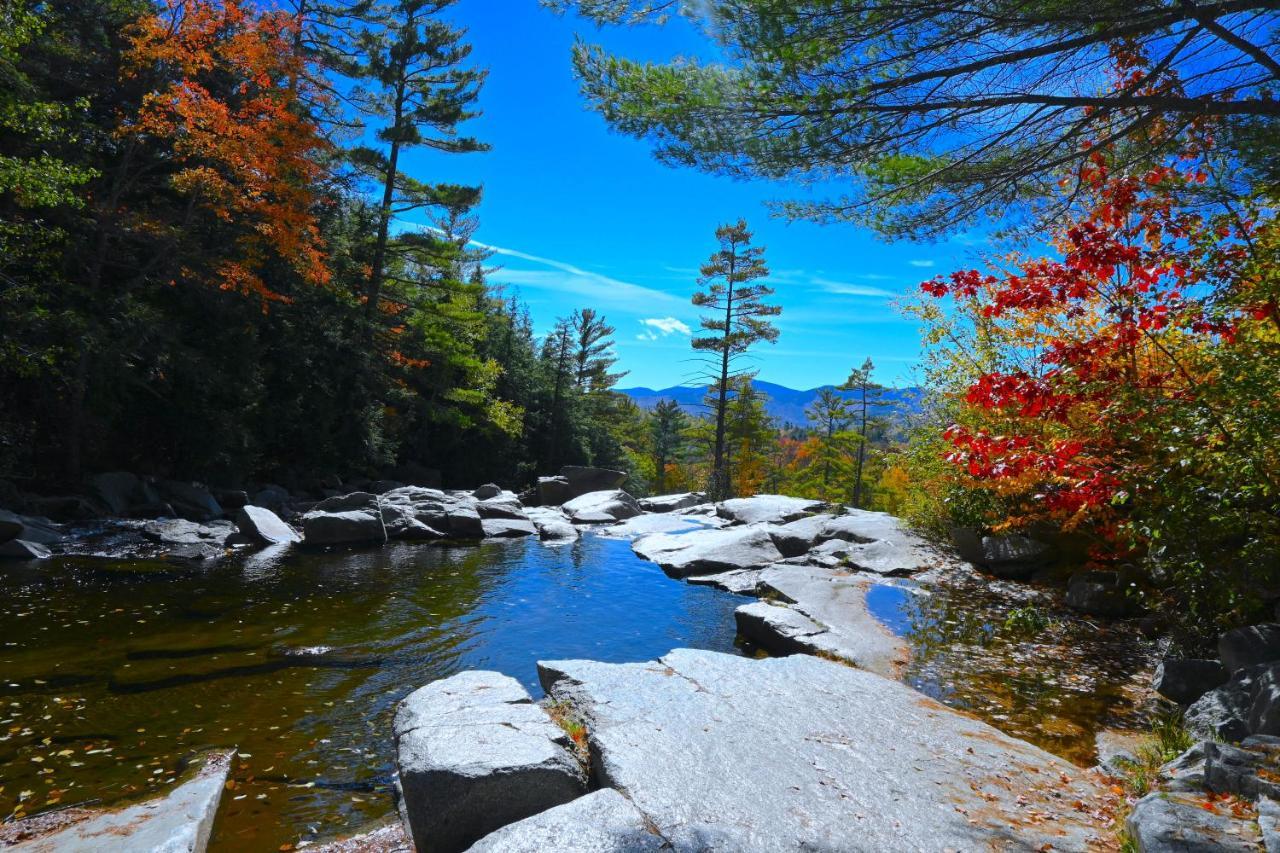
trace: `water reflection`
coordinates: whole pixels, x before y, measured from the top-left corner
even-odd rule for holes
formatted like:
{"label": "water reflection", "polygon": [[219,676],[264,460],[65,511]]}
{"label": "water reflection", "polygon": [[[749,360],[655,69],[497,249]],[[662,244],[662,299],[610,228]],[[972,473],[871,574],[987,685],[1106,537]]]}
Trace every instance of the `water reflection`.
{"label": "water reflection", "polygon": [[0,819],[91,800],[108,801],[163,786],[175,778],[187,757],[204,748],[236,746],[240,755],[215,829],[214,850],[268,849],[353,828],[390,810],[390,721],[397,701],[416,685],[476,666],[507,672],[539,694],[534,663],[538,659],[588,657],[614,661],[651,659],[681,645],[733,652],[733,610],[742,599],[710,588],[671,582],[656,567],[635,557],[626,541],[590,536],[561,549],[522,540],[463,548],[398,545],[336,556],[266,550],[197,574],[147,564],[69,558],[0,574]]}
{"label": "water reflection", "polygon": [[[1084,766],[1096,762],[1096,733],[1104,729],[1142,729],[1148,712],[1151,646],[1129,622],[1093,623],[1067,611],[1050,591],[993,582],[958,574],[922,591],[903,586],[875,585],[867,595],[868,609],[894,632],[910,641],[912,654],[904,679],[913,687],[953,707],[972,712],[1006,732]],[[1017,608],[1034,608],[1036,626],[1030,630],[1009,615]]]}

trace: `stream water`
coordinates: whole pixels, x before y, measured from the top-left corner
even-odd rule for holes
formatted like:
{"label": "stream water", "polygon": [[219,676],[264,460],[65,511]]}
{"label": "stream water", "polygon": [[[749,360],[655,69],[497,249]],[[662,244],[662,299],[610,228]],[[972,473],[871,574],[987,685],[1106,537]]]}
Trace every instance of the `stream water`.
{"label": "stream water", "polygon": [[[472,667],[510,673],[539,697],[535,660],[574,657],[616,661],[646,661],[681,646],[736,653],[733,610],[746,599],[703,586],[675,582],[633,554],[629,541],[588,534],[572,545],[546,546],[532,539],[459,548],[404,545],[340,554],[265,551],[203,571],[173,571],[154,563],[65,558],[0,571],[0,820],[69,805],[139,796],[172,783],[190,757],[205,748],[235,746],[238,752],[210,848],[219,851],[270,850],[349,832],[392,811],[391,717],[400,698],[423,683]],[[1003,627],[1009,600],[981,588],[944,587],[922,595],[906,586],[875,586],[867,602],[874,613],[914,647],[907,681],[930,694],[1083,764],[1092,760],[1092,734],[1099,726],[1131,723],[1141,714],[1133,686],[1142,676],[1143,655],[1133,636],[1082,628],[1079,620],[1053,621],[1029,639]]]}

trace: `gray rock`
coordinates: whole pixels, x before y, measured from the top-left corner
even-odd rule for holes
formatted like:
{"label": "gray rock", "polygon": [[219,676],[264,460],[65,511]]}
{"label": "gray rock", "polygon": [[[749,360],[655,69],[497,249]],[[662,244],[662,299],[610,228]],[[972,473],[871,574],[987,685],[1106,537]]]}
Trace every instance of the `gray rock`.
{"label": "gray rock", "polygon": [[1087,815],[1107,797],[1104,787],[1088,772],[927,698],[900,683],[807,655],[759,660],[681,648],[652,663],[620,664],[578,661],[539,662],[539,675],[552,698],[569,702],[586,723],[597,783],[623,791],[675,850],[984,850],[1003,840],[1012,848],[1085,850],[1108,830]]}
{"label": "gray rock", "polygon": [[1124,616],[1132,610],[1132,603],[1121,584],[1117,572],[1091,571],[1074,574],[1069,581],[1065,602],[1072,609],[1093,615],[1113,617]]}
{"label": "gray rock", "polygon": [[1204,774],[1205,766],[1205,745],[1208,741],[1199,741],[1179,756],[1161,767],[1159,774],[1161,786],[1164,790],[1187,793],[1203,793],[1205,786]]}
{"label": "gray rock", "polygon": [[1269,623],[1239,628],[1225,633],[1220,638],[1218,644],[1219,658],[1228,671],[1234,673],[1246,667],[1280,660],[1280,624]]}
{"label": "gray rock", "polygon": [[638,501],[644,512],[661,513],[675,512],[697,506],[706,500],[706,494],[698,492],[691,492],[643,498]]}
{"label": "gray rock", "polygon": [[554,477],[539,477],[537,485],[538,503],[543,506],[560,506],[573,497],[568,478],[556,476]]}
{"label": "gray rock", "polygon": [[1254,698],[1254,690],[1265,666],[1257,666],[1238,671],[1226,684],[1207,692],[1189,706],[1184,715],[1184,721],[1188,729],[1201,738],[1238,741],[1249,735],[1249,718]]}
{"label": "gray rock", "polygon": [[1210,811],[1204,808],[1205,797],[1187,793],[1156,792],[1143,797],[1134,807],[1126,821],[1126,828],[1141,853],[1196,853],[1212,851],[1249,851],[1255,853],[1262,842],[1257,825],[1252,821],[1234,817],[1228,812]]}
{"label": "gray rock", "polygon": [[580,534],[578,530],[560,510],[548,507],[532,507],[526,509],[526,515],[537,529],[540,540],[551,542],[568,542],[577,540]]}
{"label": "gray rock", "polygon": [[406,696],[397,709],[394,725],[403,817],[418,850],[459,851],[497,829],[572,800],[586,791],[585,773],[569,751],[569,738],[514,679],[494,672],[469,671],[430,684]]}
{"label": "gray rock", "polygon": [[736,498],[720,502],[716,506],[716,511],[719,516],[735,523],[748,524],[764,523],[783,524],[794,521],[821,510],[826,506],[821,501],[777,495],[764,494],[746,498]]}
{"label": "gray rock", "polygon": [[482,539],[485,535],[485,529],[482,518],[475,506],[459,503],[448,507],[446,516],[449,537],[460,539]]}
{"label": "gray rock", "polygon": [[565,853],[638,853],[670,849],[665,840],[651,829],[645,816],[624,796],[615,790],[605,788],[505,827],[485,837],[470,848],[470,853],[543,853],[547,851],[561,851]]}
{"label": "gray rock", "polygon": [[502,487],[492,483],[487,483],[474,490],[472,494],[476,499],[481,501],[496,497],[502,493]]}
{"label": "gray rock", "polygon": [[400,820],[393,820],[375,828],[365,830],[356,835],[337,839],[305,848],[310,853],[415,853],[412,845]]}
{"label": "gray rock", "polygon": [[213,489],[213,496],[223,508],[225,510],[237,510],[252,503],[246,491],[235,489],[225,488]]}
{"label": "gray rock", "polygon": [[0,509],[0,543],[12,539],[18,539],[43,545],[60,545],[66,538],[61,528],[49,519],[42,517],[20,515]]}
{"label": "gray rock", "polygon": [[761,570],[753,569],[744,569],[709,575],[691,576],[686,580],[691,584],[712,586],[733,593],[741,595],[757,595],[759,590]]}
{"label": "gray rock", "polygon": [[1259,674],[1254,685],[1248,718],[1250,735],[1280,736],[1280,664],[1273,664],[1265,667]]}
{"label": "gray rock", "polygon": [[76,808],[34,817],[0,828],[0,847],[24,853],[101,853],[105,851],[149,851],[153,853],[203,853],[206,849],[231,762],[232,752],[206,754],[193,777],[173,788],[168,794],[120,809],[94,809]]}
{"label": "gray rock", "polygon": [[217,521],[203,524],[183,519],[159,519],[145,523],[142,528],[143,535],[153,541],[167,546],[188,545],[197,545],[221,547],[228,536],[235,532],[236,528],[231,522]]}
{"label": "gray rock", "polygon": [[[384,496],[379,501],[381,515],[388,539],[416,541],[442,539],[447,535],[437,527],[419,520],[417,508],[409,503],[399,503],[391,501]],[[441,513],[432,517],[437,523],[444,522],[441,526],[447,526],[447,517]]]}
{"label": "gray rock", "polygon": [[304,540],[308,546],[317,546],[367,544],[384,544],[387,540],[386,528],[383,521],[378,496],[365,492],[357,492],[346,495],[328,498],[317,504],[303,516]]}
{"label": "gray rock", "polygon": [[698,574],[712,574],[741,569],[762,567],[783,559],[767,530],[759,527],[731,527],[720,529],[710,529],[678,534],[652,534],[633,541],[632,548],[640,556],[657,564],[670,575],[680,577]]}
{"label": "gray rock", "polygon": [[500,492],[498,496],[480,501],[475,507],[482,519],[500,518],[509,519],[526,520],[527,516],[523,507],[515,496],[509,493],[504,494]]}
{"label": "gray rock", "polygon": [[134,474],[127,472],[108,472],[94,476],[90,481],[90,486],[94,496],[100,499],[112,515],[126,515],[132,506],[149,503],[154,496],[145,494],[143,481]]}
{"label": "gray rock", "polygon": [[1158,693],[1182,705],[1190,704],[1210,690],[1220,686],[1228,680],[1228,672],[1218,660],[1165,658],[1158,664],[1153,677],[1153,689]]}
{"label": "gray rock", "polygon": [[485,538],[515,538],[538,535],[539,531],[531,521],[526,518],[515,519],[509,518],[486,518],[481,520]]}
{"label": "gray rock", "polygon": [[268,484],[258,491],[251,497],[254,505],[261,506],[276,512],[283,510],[290,499],[290,493],[282,486]]}
{"label": "gray rock", "polygon": [[0,544],[0,558],[28,560],[35,559],[49,559],[53,553],[45,546],[41,544],[20,539],[12,539]]}
{"label": "gray rock", "polygon": [[1044,565],[1051,550],[1049,545],[1021,534],[985,535],[981,541],[981,564],[996,576],[1007,578],[1025,578]]}
{"label": "gray rock", "polygon": [[1268,797],[1263,797],[1257,802],[1258,814],[1258,823],[1266,853],[1280,853],[1280,804]]}
{"label": "gray rock", "polygon": [[563,466],[558,474],[568,483],[569,498],[574,498],[593,492],[619,490],[628,476],[625,472],[609,469],[579,466]]}
{"label": "gray rock", "polygon": [[867,543],[855,543],[848,545],[843,554],[844,563],[854,568],[886,576],[907,576],[930,568],[937,563],[935,555],[929,550],[908,541],[895,541],[886,539]]}
{"label": "gray rock", "polygon": [[1280,764],[1275,753],[1264,748],[1243,748],[1206,740],[1203,744],[1203,782],[1206,789],[1220,793],[1234,794],[1253,800],[1263,796],[1280,799],[1280,784],[1273,780],[1280,778]]}
{"label": "gray rock", "polygon": [[302,538],[296,531],[282,520],[272,511],[263,507],[251,505],[245,505],[238,510],[236,524],[241,534],[255,542],[268,545],[301,542]]}
{"label": "gray rock", "polygon": [[223,515],[224,510],[208,488],[199,483],[168,480],[164,480],[156,484],[161,498],[170,504],[178,515],[189,520],[201,522],[216,519]]}
{"label": "gray rock", "polygon": [[608,490],[591,492],[578,496],[562,505],[563,512],[575,523],[581,524],[598,523],[609,523],[624,520],[641,514],[640,506],[632,496],[621,490]]}
{"label": "gray rock", "polygon": [[780,525],[771,525],[768,529],[770,535],[781,554],[785,557],[796,557],[805,554],[816,545],[824,541],[823,534],[824,526],[834,518],[829,515],[815,515]]}

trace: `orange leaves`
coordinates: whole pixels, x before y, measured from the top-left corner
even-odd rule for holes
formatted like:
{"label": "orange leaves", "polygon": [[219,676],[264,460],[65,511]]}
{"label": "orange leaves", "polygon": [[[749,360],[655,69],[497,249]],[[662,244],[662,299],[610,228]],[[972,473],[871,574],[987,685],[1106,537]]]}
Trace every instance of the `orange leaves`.
{"label": "orange leaves", "polygon": [[155,82],[137,114],[122,123],[121,134],[161,141],[171,147],[175,169],[171,185],[206,213],[236,232],[221,263],[210,263],[220,287],[260,298],[265,302],[283,300],[265,285],[258,272],[273,257],[286,262],[307,284],[324,285],[330,280],[318,226],[312,212],[315,202],[313,187],[324,171],[318,159],[326,145],[300,99],[310,88],[305,61],[294,48],[295,23],[282,13],[257,11],[234,0],[169,0],[163,10],[139,21],[132,33],[127,65],[130,76]]}

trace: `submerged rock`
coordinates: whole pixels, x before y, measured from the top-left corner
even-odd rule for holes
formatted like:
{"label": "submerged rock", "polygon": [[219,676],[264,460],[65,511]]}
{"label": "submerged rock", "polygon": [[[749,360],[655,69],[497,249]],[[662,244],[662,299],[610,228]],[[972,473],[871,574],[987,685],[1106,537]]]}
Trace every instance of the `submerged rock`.
{"label": "submerged rock", "polygon": [[768,531],[758,527],[730,527],[721,529],[710,529],[678,534],[652,534],[633,541],[632,548],[641,557],[657,564],[670,575],[681,577],[698,574],[710,574],[749,568],[758,568],[783,559]]}
{"label": "submerged rock", "polygon": [[566,853],[639,853],[671,849],[664,839],[653,830],[646,817],[630,800],[615,790],[607,788],[597,791],[500,829],[486,836],[470,848],[470,853],[544,853],[551,850]]}
{"label": "submerged rock", "polygon": [[236,524],[241,534],[256,542],[269,545],[301,542],[302,538],[296,531],[269,509],[253,505],[245,505],[238,510]]}
{"label": "submerged rock", "polygon": [[551,698],[568,703],[586,722],[597,783],[623,791],[675,850],[986,850],[994,839],[1009,839],[1011,848],[1083,850],[1109,836],[1107,821],[1089,815],[1105,807],[1106,790],[1095,777],[1056,757],[931,700],[897,682],[807,655],[760,660],[681,648],[654,662],[626,664],[573,661],[539,662],[539,674]]}
{"label": "submerged rock", "polygon": [[563,505],[562,510],[575,523],[583,524],[598,523],[607,523],[621,521],[641,514],[640,506],[633,497],[624,491],[616,490],[590,492],[574,498]]}
{"label": "submerged rock", "polygon": [[735,523],[748,524],[762,523],[783,524],[797,520],[824,508],[825,504],[821,501],[777,495],[764,494],[746,498],[739,498],[723,501],[717,504],[716,511],[719,516]]}
{"label": "submerged rock", "polygon": [[404,820],[418,849],[446,853],[463,850],[490,832],[574,799],[586,791],[586,774],[569,751],[570,739],[514,679],[494,672],[469,671],[429,684],[405,697],[397,710],[394,727]]}
{"label": "submerged rock", "polygon": [[24,853],[101,853],[105,851],[151,851],[155,853],[202,853],[206,849],[231,762],[232,751],[206,754],[194,776],[171,790],[168,794],[127,807],[107,810],[75,808],[38,816],[0,827],[0,846]]}
{"label": "submerged rock", "polygon": [[329,498],[318,503],[303,516],[304,540],[308,546],[367,544],[384,544],[387,540],[387,532],[383,521],[378,497],[370,493],[356,492],[347,495]]}

